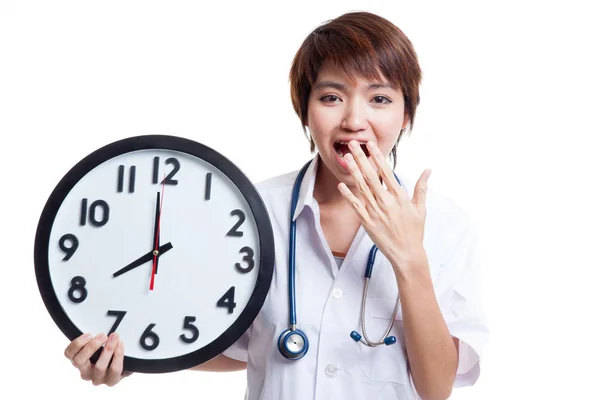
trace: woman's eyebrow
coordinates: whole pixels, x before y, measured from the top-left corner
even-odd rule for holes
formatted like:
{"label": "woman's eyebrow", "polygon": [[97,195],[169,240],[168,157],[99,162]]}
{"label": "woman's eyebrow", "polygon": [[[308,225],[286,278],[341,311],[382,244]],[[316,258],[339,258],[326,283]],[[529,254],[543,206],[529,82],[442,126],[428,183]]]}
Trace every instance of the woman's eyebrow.
{"label": "woman's eyebrow", "polygon": [[[338,82],[332,81],[322,81],[315,85],[315,89],[327,88],[331,88],[343,91],[347,89],[346,85]],[[373,83],[368,86],[366,90],[372,90],[385,88],[386,89],[393,89],[392,85],[386,82],[379,83]]]}
{"label": "woman's eyebrow", "polygon": [[346,89],[346,85],[338,82],[330,81],[320,81],[315,87],[315,89],[325,88],[327,87],[339,90],[345,91]]}
{"label": "woman's eyebrow", "polygon": [[379,89],[385,88],[388,89],[393,89],[393,87],[388,83],[374,83],[369,85],[368,90]]}

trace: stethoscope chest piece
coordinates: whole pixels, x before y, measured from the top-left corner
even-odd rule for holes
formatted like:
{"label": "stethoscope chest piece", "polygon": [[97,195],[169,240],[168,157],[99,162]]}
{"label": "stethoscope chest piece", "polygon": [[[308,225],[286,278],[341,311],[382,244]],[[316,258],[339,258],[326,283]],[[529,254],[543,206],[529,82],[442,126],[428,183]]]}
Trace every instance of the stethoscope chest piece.
{"label": "stethoscope chest piece", "polygon": [[286,358],[292,360],[297,360],[303,357],[307,353],[309,345],[307,336],[300,329],[290,330],[292,329],[287,329],[280,334],[278,341],[278,347],[281,354]]}

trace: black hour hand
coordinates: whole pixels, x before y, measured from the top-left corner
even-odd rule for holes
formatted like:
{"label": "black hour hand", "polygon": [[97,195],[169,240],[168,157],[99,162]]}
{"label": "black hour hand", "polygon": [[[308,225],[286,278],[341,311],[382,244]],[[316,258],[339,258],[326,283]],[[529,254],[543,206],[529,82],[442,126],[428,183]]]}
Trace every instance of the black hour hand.
{"label": "black hour hand", "polygon": [[[150,251],[121,269],[114,273],[113,272],[113,277],[117,277],[145,263],[152,260],[154,256],[154,251]],[[158,248],[157,257],[165,253],[169,250],[173,248],[172,244],[169,242]]]}

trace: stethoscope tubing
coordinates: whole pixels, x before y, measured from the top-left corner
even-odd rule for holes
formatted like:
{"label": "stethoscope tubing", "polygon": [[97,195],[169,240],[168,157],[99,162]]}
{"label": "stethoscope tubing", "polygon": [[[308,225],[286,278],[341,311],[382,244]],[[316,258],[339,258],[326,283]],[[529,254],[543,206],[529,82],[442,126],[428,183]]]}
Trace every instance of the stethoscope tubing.
{"label": "stethoscope tubing", "polygon": [[[290,216],[289,251],[288,266],[288,293],[289,315],[289,327],[281,333],[278,339],[278,347],[281,354],[286,358],[292,360],[297,360],[304,357],[309,347],[308,337],[300,330],[296,328],[297,323],[296,316],[295,269],[296,247],[296,222],[294,218],[299,195],[300,186],[306,172],[312,160],[305,164],[299,173],[295,181],[292,193]],[[350,335],[353,340],[358,341],[370,347],[384,345],[390,345],[396,342],[396,338],[389,335],[393,327],[400,303],[400,299],[398,295],[392,317],[384,335],[380,341],[373,341],[367,336],[365,320],[368,288],[378,247],[374,244],[370,251],[367,264],[365,271],[365,280],[361,305],[361,324],[362,336],[354,330]],[[298,350],[294,350],[289,343],[292,342],[297,348],[299,342],[301,346]],[[398,177],[394,174],[398,183],[403,186]]]}

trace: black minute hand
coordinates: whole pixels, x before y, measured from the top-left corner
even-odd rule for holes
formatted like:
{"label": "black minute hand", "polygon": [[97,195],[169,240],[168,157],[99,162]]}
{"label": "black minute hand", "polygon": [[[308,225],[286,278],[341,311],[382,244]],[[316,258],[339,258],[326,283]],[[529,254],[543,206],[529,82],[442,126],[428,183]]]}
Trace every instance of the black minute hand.
{"label": "black minute hand", "polygon": [[[154,251],[150,251],[136,260],[114,273],[113,272],[113,277],[117,277],[145,263],[152,260],[154,256]],[[165,253],[169,250],[173,248],[172,242],[168,242],[158,248],[158,255],[161,255]]]}

